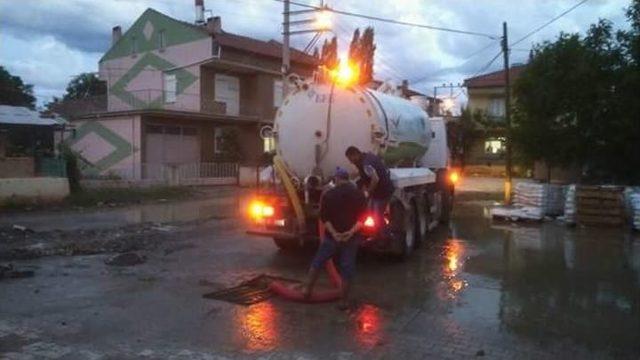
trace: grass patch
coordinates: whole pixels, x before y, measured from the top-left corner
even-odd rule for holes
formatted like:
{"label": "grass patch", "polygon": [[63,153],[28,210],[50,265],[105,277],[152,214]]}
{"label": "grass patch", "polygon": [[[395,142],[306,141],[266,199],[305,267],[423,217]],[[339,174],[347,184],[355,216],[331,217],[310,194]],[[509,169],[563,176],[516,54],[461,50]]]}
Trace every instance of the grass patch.
{"label": "grass patch", "polygon": [[96,206],[100,204],[123,204],[138,203],[156,200],[174,200],[185,199],[193,196],[196,192],[194,189],[186,187],[150,187],[148,188],[112,188],[88,189],[69,195],[65,200],[65,205],[86,207],[91,206]]}

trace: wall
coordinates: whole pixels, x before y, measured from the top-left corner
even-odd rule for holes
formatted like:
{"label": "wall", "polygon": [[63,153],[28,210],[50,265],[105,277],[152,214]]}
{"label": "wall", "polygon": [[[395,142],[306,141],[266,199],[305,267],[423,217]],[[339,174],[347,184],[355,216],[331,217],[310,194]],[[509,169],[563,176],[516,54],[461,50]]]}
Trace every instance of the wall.
{"label": "wall", "polygon": [[477,110],[488,111],[491,99],[496,98],[500,98],[504,97],[504,88],[483,88],[479,89],[475,88],[468,89],[468,94],[469,98],[467,106],[473,113]]}
{"label": "wall", "polygon": [[99,120],[74,121],[73,123],[76,127],[75,137],[67,137],[68,142],[74,151],[90,164],[86,171],[88,175],[115,175],[130,178],[140,178],[141,150],[141,125],[140,116],[136,115],[107,118]]}
{"label": "wall", "polygon": [[0,178],[27,178],[35,176],[35,172],[34,157],[5,157],[7,158],[0,157]]}
{"label": "wall", "polygon": [[39,178],[14,178],[0,179],[0,201],[6,201],[12,198],[19,200],[59,201],[69,195],[69,186],[67,178],[37,177]]}
{"label": "wall", "polygon": [[[108,111],[115,111],[150,108],[163,108],[186,111],[200,111],[200,67],[198,63],[212,57],[212,41],[208,34],[149,9],[136,21],[117,44],[109,50],[100,63],[100,77],[108,83]],[[177,98],[175,103],[166,104],[164,100],[163,83],[165,73],[177,75]],[[159,49],[159,34],[164,30],[167,46]],[[138,44],[139,51],[133,55],[129,49],[134,36]]]}

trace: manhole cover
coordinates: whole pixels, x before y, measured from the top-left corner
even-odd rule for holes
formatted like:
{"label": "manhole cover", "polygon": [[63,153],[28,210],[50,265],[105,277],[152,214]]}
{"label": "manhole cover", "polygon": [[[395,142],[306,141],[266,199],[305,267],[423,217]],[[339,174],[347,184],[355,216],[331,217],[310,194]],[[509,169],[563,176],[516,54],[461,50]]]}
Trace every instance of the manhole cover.
{"label": "manhole cover", "polygon": [[299,281],[275,276],[265,275],[263,274],[242,283],[234,287],[224,289],[205,294],[202,296],[205,298],[224,301],[242,305],[250,305],[264,301],[270,298],[273,294],[269,289],[269,284],[273,281],[282,281],[292,283],[299,283]]}

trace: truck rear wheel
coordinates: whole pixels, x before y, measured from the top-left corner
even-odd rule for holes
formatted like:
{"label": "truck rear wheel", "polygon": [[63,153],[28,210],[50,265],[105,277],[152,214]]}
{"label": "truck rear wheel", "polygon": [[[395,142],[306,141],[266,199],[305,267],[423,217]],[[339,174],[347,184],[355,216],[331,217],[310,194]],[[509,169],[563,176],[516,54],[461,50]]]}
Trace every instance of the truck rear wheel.
{"label": "truck rear wheel", "polygon": [[411,253],[415,245],[415,227],[414,212],[411,208],[407,210],[401,202],[397,201],[391,204],[391,226],[392,246],[394,254],[401,260],[405,260]]}
{"label": "truck rear wheel", "polygon": [[441,211],[440,222],[443,224],[448,224],[450,220],[451,213],[453,208],[453,197],[454,199],[453,193],[449,188],[442,190],[441,205]]}
{"label": "truck rear wheel", "polygon": [[417,248],[426,240],[428,229],[427,215],[421,208],[419,205],[419,201],[416,200],[412,201],[412,209],[414,220],[414,232],[415,236],[414,247]]}

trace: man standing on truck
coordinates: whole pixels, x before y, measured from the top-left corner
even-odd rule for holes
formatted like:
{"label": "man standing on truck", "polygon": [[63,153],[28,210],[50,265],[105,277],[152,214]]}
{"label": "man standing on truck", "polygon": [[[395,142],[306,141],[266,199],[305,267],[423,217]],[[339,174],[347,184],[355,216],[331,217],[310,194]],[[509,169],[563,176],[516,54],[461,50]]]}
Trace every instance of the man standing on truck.
{"label": "man standing on truck", "polygon": [[359,187],[363,188],[369,199],[369,207],[375,214],[379,222],[383,216],[386,208],[394,191],[394,186],[391,180],[389,171],[380,157],[369,152],[363,153],[356,146],[351,146],[347,149],[345,154],[349,161],[357,167],[360,176]]}
{"label": "man standing on truck", "polygon": [[320,210],[320,218],[325,229],[324,234],[317,252],[311,264],[307,281],[303,290],[305,298],[310,298],[312,291],[320,271],[327,261],[339,252],[339,268],[342,281],[342,296],[339,308],[345,311],[349,306],[349,293],[355,270],[356,257],[360,241],[360,221],[366,211],[366,199],[360,190],[350,181],[348,172],[338,166],[335,173],[335,187],[329,190],[322,196]]}

